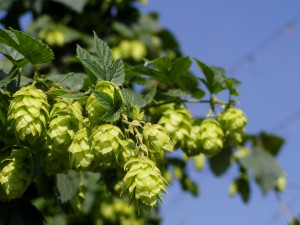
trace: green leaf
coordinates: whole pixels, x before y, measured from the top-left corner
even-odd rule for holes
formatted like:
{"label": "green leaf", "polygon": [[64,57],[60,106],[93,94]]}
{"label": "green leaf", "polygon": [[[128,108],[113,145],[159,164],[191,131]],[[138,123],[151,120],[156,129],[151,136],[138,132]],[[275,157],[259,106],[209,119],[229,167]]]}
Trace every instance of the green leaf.
{"label": "green leaf", "polygon": [[84,7],[87,3],[89,1],[85,0],[75,0],[77,1],[71,0],[53,0],[62,4],[63,4],[68,7],[74,11],[78,13],[82,13],[84,9]]}
{"label": "green leaf", "polygon": [[94,38],[96,50],[96,52],[105,72],[106,72],[106,68],[107,70],[111,65],[113,61],[113,59],[112,52],[107,44],[99,38],[97,36],[95,32],[94,33]]}
{"label": "green leaf", "polygon": [[27,58],[22,57],[24,56],[22,55],[11,47],[2,43],[0,43],[0,53],[1,53],[15,65],[19,67],[21,67],[27,63],[29,61],[25,59]]}
{"label": "green leaf", "polygon": [[123,36],[129,39],[130,39],[134,38],[134,34],[133,30],[126,26],[125,24],[117,22],[114,22],[112,26],[114,30],[115,30],[121,34]]}
{"label": "green leaf", "polygon": [[171,69],[170,70],[169,75],[173,78],[171,79],[177,80],[177,78],[182,76],[183,74],[187,73],[192,63],[192,62],[189,56],[185,56],[187,57],[180,57],[175,60],[173,64]]}
{"label": "green leaf", "polygon": [[121,95],[118,90],[115,89],[114,92],[113,98],[108,94],[107,93],[96,90],[93,90],[93,93],[98,101],[101,102],[102,106],[106,109],[107,109],[107,113],[103,115],[104,116],[100,119],[108,122],[113,122],[117,121],[120,117],[120,114],[123,109],[123,100]]}
{"label": "green leaf", "polygon": [[200,79],[203,81],[205,81],[204,83],[207,87],[210,92],[212,92],[213,87],[214,75],[214,71],[208,66],[202,62],[195,58],[194,59],[196,62],[198,66],[203,73],[205,77],[205,80]]}
{"label": "green leaf", "polygon": [[56,177],[56,184],[59,195],[59,199],[60,199],[62,203],[64,203],[72,199],[77,192],[79,188],[80,177],[79,174],[74,171],[71,170],[67,173],[69,174],[57,174]]}
{"label": "green leaf", "polygon": [[123,60],[120,58],[114,62],[109,70],[108,69],[107,76],[107,80],[112,82],[116,84],[118,86],[122,85],[124,83],[125,75],[123,63]]}
{"label": "green leaf", "polygon": [[261,133],[260,133],[259,137],[261,140],[262,144],[264,148],[265,149],[274,156],[277,156],[285,141],[284,139],[275,135],[269,134],[263,132]]}
{"label": "green leaf", "polygon": [[210,158],[209,159],[209,165],[211,169],[215,176],[220,176],[226,173],[231,164],[231,158],[232,152],[230,148],[225,148],[227,149],[224,149],[218,154]]}
{"label": "green leaf", "polygon": [[[19,31],[13,29],[7,30],[0,29],[0,43],[2,43],[6,45],[11,48],[13,48],[9,50],[12,52],[12,49],[16,51],[24,57],[24,59],[20,59],[20,56],[18,56],[19,60],[23,60],[21,64],[25,64],[26,60],[30,62],[30,63],[34,65],[38,64],[51,62],[54,58],[54,56],[52,50],[46,45],[40,41],[23,32]],[[11,54],[10,59],[13,60],[13,56]],[[2,46],[1,50],[4,51],[4,49]],[[7,50],[9,49],[8,47]]]}
{"label": "green leaf", "polygon": [[102,80],[114,82],[118,87],[123,84],[125,79],[125,75],[123,63],[122,59],[119,59],[113,62],[112,57],[112,53],[107,44],[97,37],[97,36],[94,32],[94,38],[96,50],[97,55],[93,55],[88,52],[82,48],[77,44],[77,54],[81,62],[84,66],[90,76],[91,79],[94,83]]}
{"label": "green leaf", "polygon": [[247,203],[249,201],[250,193],[250,185],[248,180],[243,178],[244,177],[239,177],[239,178],[235,180],[237,186],[238,192],[240,195],[244,203]]}
{"label": "green leaf", "polygon": [[10,72],[6,77],[1,80],[0,81],[0,88],[1,88],[7,85],[16,78],[19,72],[19,68],[17,67],[13,67]]}
{"label": "green leaf", "polygon": [[145,106],[152,101],[152,100],[156,93],[156,89],[153,89],[144,96],[141,94],[137,92],[133,91],[130,89],[125,89],[125,87],[122,91],[122,94],[128,103],[128,104],[132,104],[137,106],[137,107],[141,108]]}
{"label": "green leaf", "polygon": [[230,95],[238,96],[240,95],[238,91],[237,92],[237,88],[241,83],[241,82],[234,78],[226,78],[225,83],[226,83],[226,87],[229,91]]}
{"label": "green leaf", "polygon": [[252,149],[252,153],[249,155],[238,159],[240,163],[245,169],[253,171],[256,179],[256,181],[259,185],[263,193],[266,194],[268,191],[276,186],[278,177],[281,175],[282,171],[280,167],[274,157],[261,146],[256,146]]}

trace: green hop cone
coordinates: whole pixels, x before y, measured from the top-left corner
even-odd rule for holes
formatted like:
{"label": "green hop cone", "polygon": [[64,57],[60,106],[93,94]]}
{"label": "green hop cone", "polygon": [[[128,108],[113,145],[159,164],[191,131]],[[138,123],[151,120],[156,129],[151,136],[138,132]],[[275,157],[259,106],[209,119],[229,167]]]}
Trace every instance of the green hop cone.
{"label": "green hop cone", "polygon": [[177,148],[185,145],[185,142],[188,138],[190,134],[191,126],[191,117],[189,111],[185,108],[181,108],[174,110],[175,109],[170,109],[165,111],[159,121],[158,124],[162,125],[166,132],[168,133],[171,138],[173,145]]}
{"label": "green hop cone", "polygon": [[96,164],[102,168],[110,168],[115,167],[119,157],[124,148],[123,146],[123,142],[124,136],[121,130],[116,126],[109,124],[103,124],[98,127],[92,134],[89,139],[89,140],[91,147],[91,152],[95,157]]}
{"label": "green hop cone", "polygon": [[169,137],[164,129],[161,125],[157,124],[150,125],[148,123],[143,130],[144,143],[147,147],[149,152],[153,157],[155,159],[160,159],[160,160],[164,159],[165,152],[172,152],[173,150],[173,146]]}
{"label": "green hop cone", "polygon": [[85,127],[79,130],[78,130],[74,137],[72,142],[68,149],[70,166],[75,170],[89,170],[91,167],[93,162],[94,156],[91,152],[90,149],[91,151],[89,140],[89,129]]}
{"label": "green hop cone", "polygon": [[[86,105],[86,111],[87,111],[90,122],[91,125],[94,126],[99,125],[105,123],[105,116],[109,113],[110,109],[109,107],[108,109],[106,104],[102,104],[101,101],[98,100],[94,94],[91,94],[88,99]],[[121,93],[120,88],[113,83],[108,81],[99,81],[96,86],[95,89],[101,93],[102,93],[105,99],[109,98],[113,103],[115,111],[119,111],[122,107],[123,105],[123,101]]]}
{"label": "green hop cone", "polygon": [[202,147],[202,151],[201,152],[205,154],[207,156],[211,156],[215,155],[220,152],[223,147],[223,140],[224,134],[218,122],[214,120],[205,120],[201,123],[199,131],[199,138],[201,142]]}
{"label": "green hop cone", "polygon": [[241,143],[243,139],[244,129],[247,123],[247,119],[243,111],[239,109],[233,108],[229,108],[229,109],[224,112],[225,113],[220,114],[218,119],[220,122],[225,133],[226,140],[230,143],[234,145]]}
{"label": "green hop cone", "polygon": [[198,125],[193,125],[191,128],[189,137],[187,139],[184,146],[182,146],[182,150],[185,152],[188,157],[195,156],[200,154],[202,150],[202,145],[201,141],[199,137],[200,130],[200,126]]}
{"label": "green hop cone", "polygon": [[3,149],[1,153],[0,162],[0,193],[1,191],[0,198],[1,201],[14,199],[16,198],[20,198],[23,194],[31,182],[33,170],[33,166],[32,157],[30,152],[28,148],[24,147],[19,148],[15,147],[13,150],[7,149]]}
{"label": "green hop cone", "polygon": [[82,111],[82,107],[80,103],[77,101],[72,99],[62,98],[57,98],[51,109],[50,116],[51,119],[56,113],[65,112],[67,112],[75,117],[79,121],[83,121]]}
{"label": "green hop cone", "polygon": [[141,206],[152,207],[157,204],[158,199],[162,201],[162,192],[166,193],[166,186],[167,182],[161,174],[160,170],[156,167],[155,163],[148,158],[144,158],[134,158],[127,162],[125,166],[126,174],[124,178],[123,177],[124,187],[123,185],[124,190],[128,192],[131,200],[135,199],[138,205]]}
{"label": "green hop cone", "polygon": [[32,86],[27,86],[22,88],[14,94],[14,99],[10,103],[8,113],[8,130],[14,133],[18,141],[28,144],[33,145],[44,138],[45,133],[47,124],[49,116],[49,105],[47,101],[47,96],[43,91]]}
{"label": "green hop cone", "polygon": [[80,127],[80,122],[74,117],[70,114],[68,113],[62,112],[60,113],[56,113],[52,119],[51,117],[51,119],[47,133],[48,137],[48,145],[51,149],[51,150],[56,152],[60,154],[67,154],[67,150],[71,143],[76,133]]}

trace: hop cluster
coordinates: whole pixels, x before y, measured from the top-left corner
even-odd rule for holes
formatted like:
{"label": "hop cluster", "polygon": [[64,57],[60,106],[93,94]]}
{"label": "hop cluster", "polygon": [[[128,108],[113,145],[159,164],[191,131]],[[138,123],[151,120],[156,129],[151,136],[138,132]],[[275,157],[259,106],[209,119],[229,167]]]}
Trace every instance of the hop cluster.
{"label": "hop cluster", "polygon": [[39,141],[39,140],[43,140],[45,133],[49,116],[49,105],[47,101],[47,97],[45,93],[41,90],[31,86],[27,86],[22,88],[14,94],[14,98],[10,103],[8,111],[8,123],[9,125],[8,130],[11,130],[15,135],[18,141],[28,144],[32,145]]}
{"label": "hop cluster", "polygon": [[220,122],[225,133],[226,139],[231,144],[235,145],[241,143],[242,141],[243,136],[244,132],[244,127],[245,127],[247,123],[247,119],[243,111],[239,109],[233,108],[229,108],[229,109],[224,112],[225,113],[220,114],[218,119]]}
{"label": "hop cluster", "polygon": [[127,172],[123,180],[124,184],[124,190],[128,191],[131,199],[135,199],[136,200],[143,205],[148,206],[153,206],[157,204],[158,199],[162,201],[162,192],[166,192],[166,187],[167,182],[162,176],[159,169],[156,166],[153,161],[148,158],[134,158],[126,163],[125,168]]}
{"label": "hop cluster", "polygon": [[29,185],[31,181],[33,169],[33,166],[31,154],[28,148],[24,147],[9,149],[3,149],[1,153],[0,162],[0,200],[4,201],[21,197]]}

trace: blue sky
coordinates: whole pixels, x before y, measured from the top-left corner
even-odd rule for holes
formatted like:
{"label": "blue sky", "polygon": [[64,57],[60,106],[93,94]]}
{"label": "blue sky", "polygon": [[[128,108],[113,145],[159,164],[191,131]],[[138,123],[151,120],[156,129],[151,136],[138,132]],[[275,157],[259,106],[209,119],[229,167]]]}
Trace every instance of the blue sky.
{"label": "blue sky", "polygon": [[[226,69],[230,75],[242,81],[240,88],[239,107],[245,111],[248,117],[249,123],[246,130],[251,133],[262,131],[271,132],[286,138],[286,142],[278,159],[281,166],[287,173],[288,187],[282,198],[290,214],[294,216],[300,214],[300,175],[299,171],[300,145],[300,73],[300,2],[296,0],[281,1],[267,0],[262,1],[214,0],[193,0],[177,1],[167,0],[161,1],[149,0],[149,4],[143,7],[144,12],[156,11],[161,14],[160,24],[173,32],[179,41],[185,55],[195,57],[210,65],[220,66]],[[169,194],[164,196],[165,202],[161,208],[161,212],[164,218],[163,225],[254,225],[287,224],[278,201],[273,193],[263,196],[256,185],[252,185],[251,202],[245,205],[238,196],[231,198],[227,194],[230,183],[236,174],[234,168],[229,171],[227,175],[221,178],[214,178],[207,166],[203,171],[192,175],[200,185],[200,196],[196,199],[187,194],[182,193],[177,184],[168,189]],[[207,111],[203,111],[203,107],[192,106],[191,110],[195,114],[205,115]],[[194,66],[193,71],[200,74]]]}

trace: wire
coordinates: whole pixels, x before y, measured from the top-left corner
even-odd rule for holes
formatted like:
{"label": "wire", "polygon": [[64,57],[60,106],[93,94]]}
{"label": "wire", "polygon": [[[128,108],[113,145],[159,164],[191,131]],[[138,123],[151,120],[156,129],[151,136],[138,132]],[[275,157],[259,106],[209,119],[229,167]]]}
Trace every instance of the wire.
{"label": "wire", "polygon": [[275,41],[283,34],[290,34],[294,28],[296,24],[300,19],[300,11],[298,14],[291,19],[283,26],[276,30],[272,33],[256,47],[237,60],[228,70],[231,75],[236,74],[236,73],[243,65],[247,63],[252,62],[258,57],[256,56],[265,49]]}

